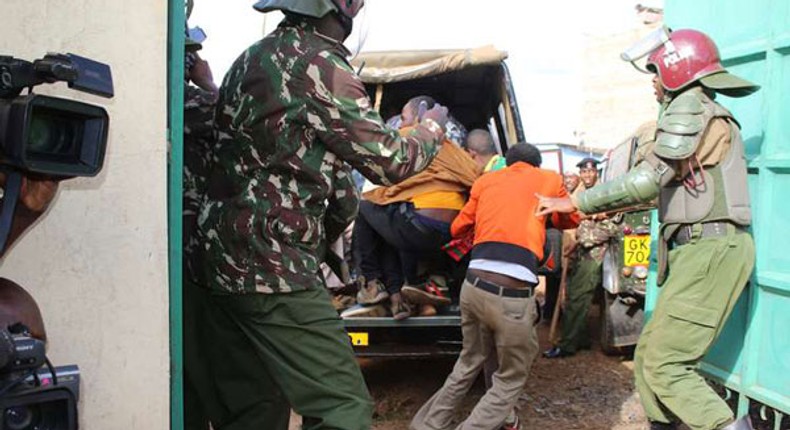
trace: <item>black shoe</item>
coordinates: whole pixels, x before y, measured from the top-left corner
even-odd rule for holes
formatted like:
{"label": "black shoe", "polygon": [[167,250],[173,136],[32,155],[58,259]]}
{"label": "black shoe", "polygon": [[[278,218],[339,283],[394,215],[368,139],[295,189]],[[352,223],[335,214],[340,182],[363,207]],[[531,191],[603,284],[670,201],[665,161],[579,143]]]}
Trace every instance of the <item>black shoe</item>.
{"label": "black shoe", "polygon": [[563,350],[559,347],[554,347],[542,353],[544,357],[549,359],[562,358],[572,356],[576,353]]}

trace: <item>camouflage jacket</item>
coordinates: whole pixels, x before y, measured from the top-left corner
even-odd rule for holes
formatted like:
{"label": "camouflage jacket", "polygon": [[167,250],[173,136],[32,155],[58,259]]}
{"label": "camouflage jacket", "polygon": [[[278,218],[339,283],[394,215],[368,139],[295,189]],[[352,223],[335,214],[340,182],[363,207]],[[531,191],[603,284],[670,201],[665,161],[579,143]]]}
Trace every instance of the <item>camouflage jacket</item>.
{"label": "camouflage jacket", "polygon": [[609,219],[605,219],[598,221],[594,221],[591,219],[586,219],[581,221],[576,231],[576,240],[578,244],[577,251],[577,258],[582,259],[594,259],[598,261],[602,261],[609,239],[617,233],[618,226]]}
{"label": "camouflage jacket", "polygon": [[195,230],[197,226],[197,215],[205,192],[211,158],[211,146],[215,140],[214,133],[214,109],[215,103],[211,93],[191,85],[185,83],[183,158],[184,162],[183,173],[183,248],[188,271],[185,275],[190,279],[194,278],[189,261],[197,242],[195,235]]}
{"label": "camouflage jacket", "polygon": [[443,131],[434,121],[426,120],[405,138],[387,128],[372,106],[364,87],[345,58],[348,53],[340,43],[318,33],[309,23],[287,17],[275,31],[246,50],[233,64],[222,83],[216,114],[218,141],[213,151],[212,172],[198,222],[198,233],[201,249],[203,283],[213,290],[229,293],[282,293],[320,287],[319,265],[324,258],[328,235],[336,236],[357,212],[358,198],[348,164],[375,183],[389,185],[400,181],[425,168],[435,156]]}

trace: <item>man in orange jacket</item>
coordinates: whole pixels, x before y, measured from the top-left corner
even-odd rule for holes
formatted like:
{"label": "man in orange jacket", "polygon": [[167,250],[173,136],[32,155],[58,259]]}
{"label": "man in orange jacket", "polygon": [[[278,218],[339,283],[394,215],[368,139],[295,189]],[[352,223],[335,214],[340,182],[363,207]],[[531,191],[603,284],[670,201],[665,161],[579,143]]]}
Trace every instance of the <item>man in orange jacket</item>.
{"label": "man in orange jacket", "polygon": [[[543,257],[546,218],[534,216],[538,202],[536,195],[567,196],[562,177],[557,173],[539,168],[541,161],[539,149],[523,142],[511,148],[506,155],[507,168],[484,175],[474,183],[469,200],[451,226],[452,236],[457,237],[474,230],[474,246],[471,252],[471,260],[460,296],[463,340],[463,348],[453,371],[441,389],[417,412],[409,428],[416,430],[435,430],[449,428],[456,408],[475,380],[491,350],[490,345],[495,343],[499,366],[493,378],[493,385],[485,394],[459,429],[494,428],[501,426],[523,390],[531,365],[538,351],[537,335],[534,328],[538,314],[533,290],[537,283],[537,267]],[[574,228],[579,220],[577,213],[552,218],[553,224],[561,228]]]}

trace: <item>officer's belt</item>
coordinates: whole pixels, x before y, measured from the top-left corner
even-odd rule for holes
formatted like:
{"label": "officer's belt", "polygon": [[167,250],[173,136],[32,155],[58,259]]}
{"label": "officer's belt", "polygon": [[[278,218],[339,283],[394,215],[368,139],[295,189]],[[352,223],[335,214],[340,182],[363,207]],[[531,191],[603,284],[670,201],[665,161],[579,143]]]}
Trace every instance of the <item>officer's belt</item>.
{"label": "officer's belt", "polygon": [[[673,244],[677,246],[684,245],[691,241],[694,237],[698,238],[723,237],[728,235],[728,226],[731,226],[735,228],[736,232],[743,231],[741,227],[728,222],[705,222],[707,223],[681,225],[678,229],[673,238]],[[694,225],[701,225],[701,231],[697,234],[694,233]]]}
{"label": "officer's belt", "polygon": [[517,298],[527,298],[533,296],[534,287],[520,288],[509,288],[500,286],[490,282],[486,281],[479,277],[474,275],[467,275],[466,280],[477,288],[499,296]]}

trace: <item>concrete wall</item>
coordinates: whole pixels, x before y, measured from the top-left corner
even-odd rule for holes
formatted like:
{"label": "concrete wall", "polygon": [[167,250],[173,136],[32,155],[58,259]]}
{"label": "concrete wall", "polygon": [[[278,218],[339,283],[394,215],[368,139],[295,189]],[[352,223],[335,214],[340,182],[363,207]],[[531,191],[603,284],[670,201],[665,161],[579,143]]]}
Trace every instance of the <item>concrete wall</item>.
{"label": "concrete wall", "polygon": [[78,94],[60,84],[39,92],[62,95],[106,106],[111,118],[109,146],[104,169],[98,177],[66,181],[48,214],[12,249],[0,266],[0,275],[15,280],[29,290],[41,305],[49,337],[49,355],[54,365],[79,364],[82,374],[80,414],[81,429],[169,429],[169,373],[166,191],[166,95],[167,1],[143,0],[128,2],[89,0],[1,0],[0,5],[0,52],[28,59],[38,58],[48,51],[73,52],[111,64],[114,77],[116,98],[109,100]]}
{"label": "concrete wall", "polygon": [[629,63],[619,60],[620,53],[650,32],[661,25],[660,17],[645,24],[644,15],[638,15],[634,10],[630,29],[607,34],[589,34],[585,39],[584,60],[582,70],[582,96],[581,121],[578,136],[585,146],[607,149],[615,146],[620,143],[643,123],[657,118],[658,104],[655,99],[651,75],[640,73]]}

